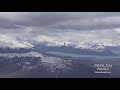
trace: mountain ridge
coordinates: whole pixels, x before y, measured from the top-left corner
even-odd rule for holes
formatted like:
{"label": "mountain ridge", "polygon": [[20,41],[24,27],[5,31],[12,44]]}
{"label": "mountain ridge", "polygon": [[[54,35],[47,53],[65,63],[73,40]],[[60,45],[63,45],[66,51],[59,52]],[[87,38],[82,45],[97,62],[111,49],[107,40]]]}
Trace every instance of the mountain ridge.
{"label": "mountain ridge", "polygon": [[24,52],[35,51],[33,50],[40,52],[38,51],[46,52],[50,50],[50,51],[52,50],[61,51],[69,53],[85,54],[91,54],[89,53],[96,54],[94,53],[99,54],[101,53],[101,55],[105,54],[108,55],[106,54],[112,55],[113,53],[113,55],[115,54],[110,51],[111,47],[117,47],[119,48],[120,46],[116,45],[111,46],[113,45],[110,46],[110,47],[101,42],[82,42],[74,41],[70,40],[62,42],[56,40],[56,41],[51,42],[43,41],[45,42],[40,42],[33,40],[22,40],[22,39],[18,37],[17,36],[15,40],[6,41],[8,40],[0,40],[0,51],[5,53],[6,52],[22,52],[20,53]]}

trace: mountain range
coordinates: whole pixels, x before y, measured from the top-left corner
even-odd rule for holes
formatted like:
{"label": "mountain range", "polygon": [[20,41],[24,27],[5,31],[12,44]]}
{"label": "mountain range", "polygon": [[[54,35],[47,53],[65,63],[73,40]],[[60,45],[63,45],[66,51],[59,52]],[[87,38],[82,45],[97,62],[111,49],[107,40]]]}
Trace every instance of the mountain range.
{"label": "mountain range", "polygon": [[[83,59],[83,62],[81,57],[80,60],[76,60],[69,59],[67,60],[64,58],[52,55],[46,52],[52,51],[56,51],[60,52],[67,53],[82,55],[97,55],[104,56],[102,55],[109,56],[113,56],[117,55],[110,50],[119,50],[120,48],[120,47],[117,43],[117,46],[116,44],[108,46],[102,43],[92,43],[73,41],[69,41],[61,42],[57,41],[49,42],[46,41],[42,42],[38,42],[34,40],[23,40],[18,37],[14,40],[10,40],[10,41],[5,40],[1,40],[0,43],[0,77],[92,77],[97,76],[93,73],[94,69],[94,68],[86,64],[89,62],[85,60],[89,60],[90,61],[89,57],[86,57],[84,61]],[[95,60],[98,61],[102,61],[100,60]]]}
{"label": "mountain range", "polygon": [[18,37],[14,40],[8,40],[10,41],[4,40],[0,40],[0,52],[23,52],[34,51],[41,52],[56,51],[60,51],[68,53],[83,54],[89,54],[87,55],[91,54],[95,55],[99,54],[97,55],[116,55],[110,50],[116,50],[120,49],[120,45],[116,43],[111,43],[111,45],[105,45],[104,43],[100,42],[88,42],[90,43],[84,42],[73,41],[71,40],[62,42],[56,41],[51,42],[43,41],[45,42],[40,42],[33,40],[23,40]]}

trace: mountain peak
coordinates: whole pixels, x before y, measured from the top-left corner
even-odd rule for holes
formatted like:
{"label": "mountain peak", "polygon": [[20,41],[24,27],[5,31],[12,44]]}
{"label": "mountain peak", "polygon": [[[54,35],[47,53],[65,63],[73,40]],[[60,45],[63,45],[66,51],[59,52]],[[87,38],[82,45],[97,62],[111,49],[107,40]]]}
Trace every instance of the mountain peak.
{"label": "mountain peak", "polygon": [[16,41],[22,42],[22,39],[20,37],[16,37]]}

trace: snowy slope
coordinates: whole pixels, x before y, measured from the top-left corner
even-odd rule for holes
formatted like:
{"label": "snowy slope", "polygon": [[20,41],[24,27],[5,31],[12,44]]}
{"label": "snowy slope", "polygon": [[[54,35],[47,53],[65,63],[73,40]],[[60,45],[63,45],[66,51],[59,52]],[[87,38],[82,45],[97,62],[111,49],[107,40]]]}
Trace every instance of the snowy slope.
{"label": "snowy slope", "polygon": [[97,51],[103,51],[105,49],[105,45],[101,43],[87,43],[83,42],[71,41],[70,40],[68,41],[62,42],[56,41],[48,43],[47,46],[54,46],[52,47],[57,46],[63,46],[65,42],[65,46],[67,47],[78,48],[85,49],[89,49]]}
{"label": "snowy slope", "polygon": [[67,47],[78,48],[85,49],[89,49],[97,51],[103,51],[105,48],[110,46],[111,47],[120,47],[120,40],[112,40],[112,42],[107,43],[109,42],[106,43],[101,41],[97,41],[85,42],[81,42],[69,40],[68,41],[60,42],[59,41],[49,42],[50,43],[46,45],[49,46],[63,46],[65,42],[65,46]]}
{"label": "snowy slope", "polygon": [[5,41],[0,40],[0,48],[7,48],[5,47],[14,48],[32,48],[33,46],[33,45],[27,42],[21,42],[14,40],[9,41],[5,40],[7,41],[3,40]]}
{"label": "snowy slope", "polygon": [[[62,70],[65,70],[70,68],[68,68],[69,65],[71,65],[71,60],[68,60],[67,61],[56,57],[48,56],[39,53],[37,52],[34,52],[32,51],[32,52],[28,52],[28,53],[16,54],[16,53],[5,53],[5,54],[0,53],[0,57],[3,57],[6,58],[6,60],[11,59],[8,61],[17,60],[17,65],[18,65],[23,68],[23,70],[31,70],[37,67],[39,67],[39,66],[43,65],[45,69],[50,70],[50,71],[54,71],[55,69],[62,69]],[[30,59],[26,59],[28,56]],[[18,58],[18,59],[15,59],[15,58]],[[22,59],[20,59],[21,57]],[[36,58],[35,60],[34,58]],[[19,58],[20,60],[18,60]],[[15,61],[13,61],[14,63]]]}
{"label": "snowy slope", "polygon": [[57,47],[64,47],[62,46],[76,48],[80,49],[78,48],[83,49],[89,49],[95,51],[100,51],[100,52],[104,50],[104,48],[105,50],[107,46],[120,46],[119,42],[116,41],[115,43],[115,41],[109,44],[108,44],[101,42],[82,42],[74,41],[70,40],[62,42],[55,40],[57,41],[49,42],[46,41],[42,42],[38,42],[34,40],[33,41],[31,40],[24,41],[22,40],[18,37],[17,36],[16,40],[6,41],[8,40],[4,41],[6,40],[2,41],[0,41],[0,48],[7,48],[5,47],[14,48],[25,48],[29,49],[30,48],[34,48],[35,45],[39,46],[37,47],[45,46],[50,47],[48,46]]}

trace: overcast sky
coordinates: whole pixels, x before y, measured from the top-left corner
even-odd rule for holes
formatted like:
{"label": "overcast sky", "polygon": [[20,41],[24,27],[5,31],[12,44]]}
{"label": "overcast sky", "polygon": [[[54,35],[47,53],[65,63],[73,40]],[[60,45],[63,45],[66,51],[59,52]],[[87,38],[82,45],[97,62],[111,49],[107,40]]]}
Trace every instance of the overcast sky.
{"label": "overcast sky", "polygon": [[118,12],[0,12],[0,39],[5,39],[11,40],[9,39],[14,39],[18,36],[23,39],[29,40],[27,39],[41,41],[52,41],[56,40],[61,41],[73,40],[78,41],[101,41],[108,42],[114,39],[120,39],[120,13]]}

